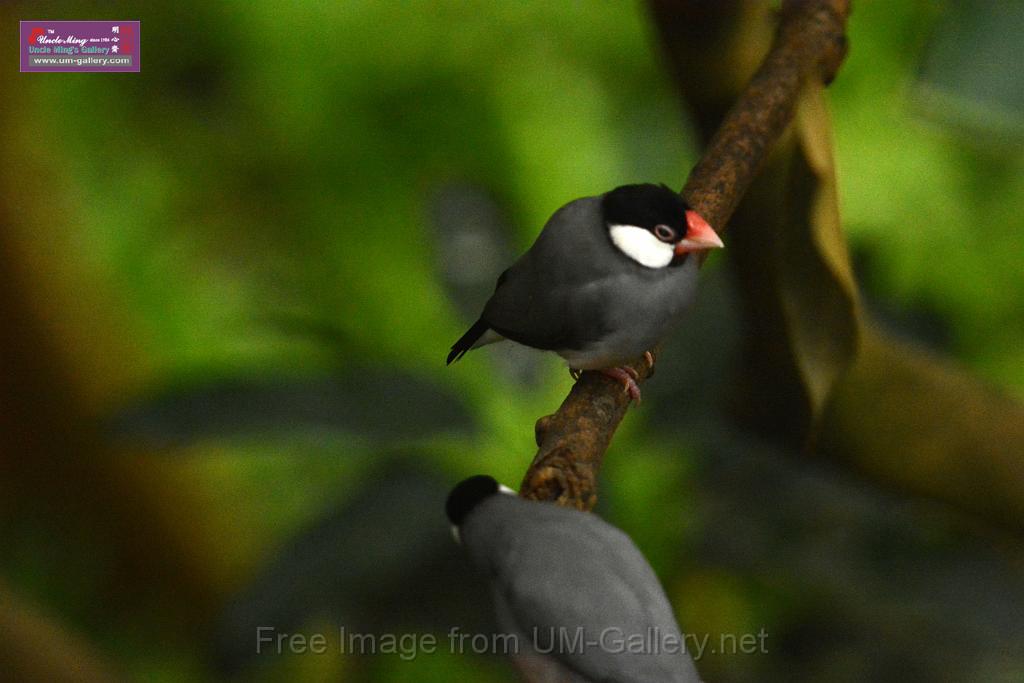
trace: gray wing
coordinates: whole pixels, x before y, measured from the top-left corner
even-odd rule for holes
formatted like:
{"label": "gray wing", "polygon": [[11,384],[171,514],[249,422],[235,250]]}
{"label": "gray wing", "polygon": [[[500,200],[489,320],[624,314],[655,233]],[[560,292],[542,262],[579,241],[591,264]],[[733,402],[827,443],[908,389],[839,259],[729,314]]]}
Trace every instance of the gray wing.
{"label": "gray wing", "polygon": [[535,348],[552,350],[579,347],[601,338],[607,331],[602,320],[593,315],[600,297],[586,295],[612,269],[614,260],[623,258],[610,247],[600,208],[600,197],[588,197],[573,201],[559,209],[549,220],[530,249],[499,278],[495,292],[486,305],[481,317],[491,328],[508,338]]}

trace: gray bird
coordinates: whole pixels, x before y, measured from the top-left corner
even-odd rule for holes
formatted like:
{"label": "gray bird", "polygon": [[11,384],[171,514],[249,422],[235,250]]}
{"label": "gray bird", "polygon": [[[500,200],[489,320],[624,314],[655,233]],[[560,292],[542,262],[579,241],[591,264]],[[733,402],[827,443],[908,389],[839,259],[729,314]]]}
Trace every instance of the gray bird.
{"label": "gray bird", "polygon": [[493,592],[499,626],[516,644],[502,643],[529,681],[644,683],[675,683],[700,681],[694,665],[685,649],[682,635],[656,575],[629,536],[592,514],[521,498],[486,475],[476,475],[458,484],[448,496],[446,511],[456,537],[466,549],[473,564],[486,574]]}
{"label": "gray bird", "polygon": [[496,288],[479,318],[452,347],[446,361],[449,365],[471,349],[505,339],[538,349],[555,351],[566,360],[574,375],[583,370],[598,370],[621,381],[634,399],[640,398],[634,371],[625,364],[643,355],[652,363],[650,352],[694,297],[699,264],[694,252],[723,247],[722,241],[708,223],[677,194],[664,185],[640,184],[621,186],[602,195],[573,200],[554,213],[528,251],[499,277]]}

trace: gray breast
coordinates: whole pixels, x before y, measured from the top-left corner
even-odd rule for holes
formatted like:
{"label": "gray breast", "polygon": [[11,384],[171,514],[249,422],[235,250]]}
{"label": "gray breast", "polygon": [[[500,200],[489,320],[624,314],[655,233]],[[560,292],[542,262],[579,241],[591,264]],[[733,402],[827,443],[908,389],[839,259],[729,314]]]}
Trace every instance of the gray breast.
{"label": "gray breast", "polygon": [[649,269],[637,264],[614,275],[594,282],[580,293],[580,311],[589,311],[590,320],[580,324],[599,324],[604,332],[599,338],[579,349],[561,349],[557,351],[573,368],[594,369],[617,365],[634,360],[662,340],[690,305],[695,295],[699,263],[696,257],[691,256],[680,266],[661,269]]}

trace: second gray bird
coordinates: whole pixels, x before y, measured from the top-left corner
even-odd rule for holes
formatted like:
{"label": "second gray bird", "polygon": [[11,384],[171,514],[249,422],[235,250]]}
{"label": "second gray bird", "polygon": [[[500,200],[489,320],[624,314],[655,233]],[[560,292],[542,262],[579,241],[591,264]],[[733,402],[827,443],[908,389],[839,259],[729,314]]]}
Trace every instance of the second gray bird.
{"label": "second gray bird", "polygon": [[450,494],[445,509],[459,539],[475,565],[484,572],[492,588],[500,627],[512,641],[504,641],[502,654],[511,654],[528,681],[568,683],[697,683],[699,678],[669,603],[653,570],[628,536],[595,515],[517,497],[488,476],[478,475],[462,481]]}

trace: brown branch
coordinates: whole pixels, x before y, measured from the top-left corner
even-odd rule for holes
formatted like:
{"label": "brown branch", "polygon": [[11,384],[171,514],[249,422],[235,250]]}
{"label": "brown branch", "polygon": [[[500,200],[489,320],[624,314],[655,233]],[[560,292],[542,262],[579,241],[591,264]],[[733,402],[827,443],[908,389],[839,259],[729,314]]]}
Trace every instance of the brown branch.
{"label": "brown branch", "polygon": [[795,0],[784,4],[779,26],[773,47],[711,140],[705,152],[693,170],[682,192],[687,201],[712,225],[724,227],[750,185],[775,142],[792,120],[799,93],[808,78],[817,77],[827,83],[832,80],[845,54],[846,44],[844,30],[848,4],[845,0]]}
{"label": "brown branch", "polygon": [[[791,121],[799,93],[808,79],[819,78],[829,83],[845,56],[845,23],[849,9],[847,0],[787,0],[783,5],[773,46],[714,136],[700,161],[694,168],[682,192],[687,201],[721,232],[771,149]],[[521,484],[520,495],[530,499],[550,501],[588,511],[596,503],[597,475],[605,452],[629,405],[620,383],[597,373],[585,372],[555,414],[541,418],[536,425],[537,452]],[[640,358],[633,365],[643,382],[653,373]],[[669,13],[663,1],[655,4],[655,13],[662,17]]]}

